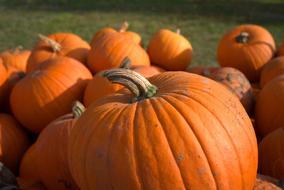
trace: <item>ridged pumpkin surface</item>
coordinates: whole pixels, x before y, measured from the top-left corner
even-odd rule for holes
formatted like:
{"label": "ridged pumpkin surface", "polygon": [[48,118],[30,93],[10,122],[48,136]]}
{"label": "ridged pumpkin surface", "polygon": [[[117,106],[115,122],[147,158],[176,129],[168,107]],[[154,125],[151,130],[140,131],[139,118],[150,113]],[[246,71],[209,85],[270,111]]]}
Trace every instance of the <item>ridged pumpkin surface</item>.
{"label": "ridged pumpkin surface", "polygon": [[221,85],[207,78],[183,72],[166,72],[149,78],[149,81],[158,88],[157,93],[152,97],[131,103],[133,96],[127,91],[122,91],[93,103],[78,120],[71,132],[69,148],[69,164],[70,170],[79,187],[84,190],[109,189],[143,189],[152,190],[161,189],[165,190],[182,189],[198,190],[203,189],[235,190],[246,189],[251,190],[255,182],[257,166],[257,146],[255,134],[249,118],[238,99]]}

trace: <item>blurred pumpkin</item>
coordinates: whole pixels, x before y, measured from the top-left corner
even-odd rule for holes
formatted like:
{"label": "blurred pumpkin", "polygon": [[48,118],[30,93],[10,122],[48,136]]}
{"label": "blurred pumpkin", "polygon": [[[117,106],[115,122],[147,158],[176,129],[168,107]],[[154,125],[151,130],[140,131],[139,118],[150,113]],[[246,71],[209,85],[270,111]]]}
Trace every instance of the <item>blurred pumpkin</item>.
{"label": "blurred pumpkin", "polygon": [[64,56],[76,59],[77,60],[82,63],[86,63],[87,57],[88,54],[90,49],[90,45],[78,36],[74,34],[70,33],[54,33],[56,34],[51,34],[47,36],[45,36],[40,34],[39,36],[39,40],[34,47],[30,56],[28,60],[27,69],[28,73],[36,69],[37,66],[47,60],[61,56]]}
{"label": "blurred pumpkin", "polygon": [[271,34],[267,30],[260,26],[256,25],[241,25],[234,28],[225,34],[220,41],[218,47],[217,53],[217,57],[219,64],[223,67],[233,67],[238,69],[245,74],[245,75],[251,82],[255,82],[259,80],[260,73],[263,66],[274,56],[275,50],[275,43],[273,38]]}
{"label": "blurred pumpkin", "polygon": [[174,71],[181,70],[186,70],[186,69],[189,65],[192,59],[192,47],[190,43],[185,37],[180,34],[180,30],[176,30],[178,31],[176,33],[166,29],[161,29],[153,36],[149,43],[147,51],[149,55],[152,64],[156,65],[166,70]]}
{"label": "blurred pumpkin", "polygon": [[278,56],[284,56],[284,41],[279,48],[278,51]]}
{"label": "blurred pumpkin", "polygon": [[62,115],[68,113],[71,108],[73,101],[82,99],[84,91],[88,81],[92,76],[88,69],[82,64],[74,59],[66,57],[58,57],[53,59],[47,60],[44,64],[40,64],[35,71],[29,73],[26,77],[16,84],[12,92],[10,99],[11,108],[16,118],[27,128],[31,131],[37,133],[41,131],[48,123]]}
{"label": "blurred pumpkin", "polygon": [[280,75],[284,74],[284,56],[282,56],[273,59],[266,64],[263,69],[261,73],[260,81],[260,85],[262,89],[267,83],[267,82],[271,81],[274,78]]}
{"label": "blurred pumpkin", "polygon": [[113,82],[121,83],[132,92],[122,91],[102,99],[91,105],[78,120],[72,129],[68,149],[69,165],[71,173],[78,186],[82,189],[165,189],[227,189],[252,189],[256,179],[257,163],[257,146],[255,134],[249,118],[239,100],[221,85],[207,78],[183,72],[166,72],[150,77],[148,81],[140,75],[130,70],[124,69],[115,69],[106,71],[102,74]]}

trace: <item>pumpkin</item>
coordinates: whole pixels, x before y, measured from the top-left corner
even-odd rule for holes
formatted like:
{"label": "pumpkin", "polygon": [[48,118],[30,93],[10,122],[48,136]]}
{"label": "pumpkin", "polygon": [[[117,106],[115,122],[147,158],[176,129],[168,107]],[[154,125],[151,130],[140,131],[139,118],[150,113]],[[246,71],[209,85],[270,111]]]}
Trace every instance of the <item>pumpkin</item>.
{"label": "pumpkin", "polygon": [[255,134],[249,118],[239,100],[221,85],[214,81],[204,77],[184,72],[166,72],[149,78],[149,81],[140,75],[130,70],[124,69],[112,69],[102,74],[113,82],[122,84],[132,92],[122,90],[114,94],[99,100],[90,106],[78,120],[72,129],[68,149],[69,166],[72,175],[80,189],[88,190],[99,189],[165,189],[232,189],[252,189],[255,181],[257,168],[257,146]]}
{"label": "pumpkin", "polygon": [[280,56],[280,57],[275,58],[268,62],[264,67],[261,73],[260,81],[260,85],[262,89],[263,88],[265,84],[274,78],[282,74],[284,74],[284,56]]}
{"label": "pumpkin", "polygon": [[280,76],[275,78],[266,84],[262,90],[260,91],[256,102],[255,113],[255,118],[257,127],[257,131],[259,131],[259,134],[263,137],[274,130],[283,126],[284,124],[283,109],[284,105],[284,76]]}
{"label": "pumpkin", "polygon": [[260,26],[256,25],[241,25],[234,28],[225,34],[220,41],[218,46],[217,55],[218,63],[223,67],[233,67],[238,69],[245,74],[245,75],[251,82],[255,82],[259,80],[260,73],[263,66],[265,64],[274,56],[275,50],[275,43],[273,38],[271,34],[267,30]]}
{"label": "pumpkin", "polygon": [[83,63],[86,63],[87,57],[88,54],[90,49],[90,45],[78,36],[74,34],[70,33],[57,33],[46,36],[40,34],[39,36],[39,40],[34,47],[30,56],[28,60],[27,69],[28,73],[36,69],[37,66],[47,60],[61,56],[65,56],[73,58]]}
{"label": "pumpkin", "polygon": [[176,71],[181,70],[186,70],[186,69],[189,65],[192,59],[192,47],[189,41],[184,37],[180,34],[180,30],[179,29],[176,33],[166,29],[161,29],[153,36],[149,43],[147,50],[148,53],[152,64],[156,65],[166,70]]}
{"label": "pumpkin", "polygon": [[33,144],[25,153],[22,160],[21,161],[19,172],[19,176],[17,179],[17,181],[22,190],[39,190],[46,189],[42,183],[38,175],[38,168],[36,162],[36,153],[35,144]]}
{"label": "pumpkin", "polygon": [[242,74],[239,70],[229,67],[220,67],[222,68],[214,67],[203,67],[203,71],[201,66],[196,68],[188,69],[189,72],[191,72],[205,76],[219,82],[227,87],[231,92],[237,96],[246,110],[249,115],[251,115],[253,111],[254,107],[254,95],[250,83],[243,73]]}
{"label": "pumpkin", "polygon": [[116,33],[118,32],[122,34],[128,38],[132,40],[137,44],[141,45],[142,44],[142,40],[139,34],[136,33],[131,31],[127,31],[127,30],[129,26],[128,22],[124,22],[120,27],[119,31],[109,27],[108,28],[104,28],[98,31],[93,37],[90,44],[91,44],[91,48],[93,46],[95,42],[103,36],[109,34]]}
{"label": "pumpkin", "polygon": [[37,157],[36,162],[38,169],[38,173],[42,182],[49,190],[53,190],[78,189],[72,178],[68,168],[67,156],[67,152],[68,140],[71,130],[78,118],[83,112],[85,108],[80,102],[76,102],[73,107],[73,113],[68,114],[61,117],[50,123],[40,134],[35,144],[36,154]]}
{"label": "pumpkin", "polygon": [[47,60],[44,64],[40,64],[36,70],[30,73],[23,79],[19,82],[16,85],[13,89],[10,99],[11,108],[15,116],[26,128],[35,133],[39,132],[49,123],[60,116],[69,112],[73,101],[82,99],[84,91],[88,81],[92,76],[88,69],[82,64],[74,59],[66,57],[58,57],[53,59]]}
{"label": "pumpkin", "polygon": [[259,83],[251,83],[252,90],[255,98],[256,101],[261,90],[260,85]]}
{"label": "pumpkin", "polygon": [[279,48],[278,51],[278,56],[284,56],[284,41]]}
{"label": "pumpkin", "polygon": [[7,87],[6,83],[8,76],[7,70],[6,69],[4,65],[3,66],[3,61],[0,56],[0,105],[1,105],[5,102],[5,98],[8,92],[7,91]]}
{"label": "pumpkin", "polygon": [[1,113],[0,116],[0,134],[1,132],[0,140],[1,144],[0,155],[0,161],[4,163],[6,167],[8,167],[15,175],[17,172],[18,168],[21,159],[29,145],[29,142],[28,137],[24,130],[20,127],[17,121],[11,116],[7,114]]}
{"label": "pumpkin", "polygon": [[258,174],[257,177],[253,190],[281,190],[281,188],[277,186],[278,182],[279,181],[271,177]]}
{"label": "pumpkin", "polygon": [[147,78],[155,75],[160,74],[163,72],[165,72],[165,70],[159,67],[155,66],[134,66],[136,67],[132,67],[131,69],[136,72]]}
{"label": "pumpkin", "polygon": [[130,39],[119,33],[113,33],[111,34],[102,36],[100,39],[93,44],[88,57],[88,65],[91,71],[94,73],[104,70],[120,67],[121,63],[126,56],[131,60],[132,66],[141,65],[145,66],[149,66],[150,64],[149,58],[146,52],[142,47],[138,45]]}
{"label": "pumpkin", "polygon": [[284,152],[283,148],[284,140],[284,128],[282,127],[281,127],[268,134],[268,135],[263,138],[259,145],[259,169],[260,173],[273,177],[280,180],[284,179]]}

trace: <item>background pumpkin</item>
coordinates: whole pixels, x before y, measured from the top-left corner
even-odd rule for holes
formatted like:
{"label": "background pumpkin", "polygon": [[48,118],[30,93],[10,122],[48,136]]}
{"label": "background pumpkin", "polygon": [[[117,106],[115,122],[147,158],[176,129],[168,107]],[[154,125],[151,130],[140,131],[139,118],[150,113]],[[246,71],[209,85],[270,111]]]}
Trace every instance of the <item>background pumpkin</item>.
{"label": "background pumpkin", "polygon": [[28,74],[24,79],[17,83],[12,92],[10,99],[11,108],[16,118],[27,128],[33,132],[39,132],[50,122],[62,115],[68,113],[71,109],[72,103],[76,100],[81,100],[88,81],[92,76],[88,69],[81,63],[71,58],[63,57],[59,57],[54,59],[48,60],[43,64],[42,64],[34,71]]}
{"label": "background pumpkin", "polygon": [[[149,78],[151,84],[142,77],[135,74],[129,70],[116,70],[104,72],[105,76],[120,84],[129,80],[127,87],[133,92],[134,96],[127,91],[121,91],[113,95],[100,100],[88,107],[84,114],[79,118],[71,132],[69,148],[69,164],[70,170],[79,187],[84,190],[97,189],[169,189],[252,189],[256,178],[257,162],[257,146],[255,134],[249,118],[239,100],[221,85],[207,78],[183,72],[166,72]],[[120,80],[122,77],[127,80]]]}
{"label": "background pumpkin", "polygon": [[155,66],[135,66],[130,69],[138,73],[147,78],[155,75],[160,74],[163,72],[165,72],[165,70],[159,67]]}
{"label": "background pumpkin", "polygon": [[0,105],[2,105],[4,103],[7,92],[6,89],[7,89],[6,86],[6,81],[8,77],[8,74],[1,58],[0,59]]}
{"label": "background pumpkin", "polygon": [[134,42],[123,35],[119,33],[114,33],[102,36],[100,40],[95,42],[92,46],[91,50],[88,57],[88,65],[92,72],[94,73],[105,70],[113,68],[119,68],[124,58],[127,57],[131,60],[132,66],[141,65],[146,65],[146,66],[150,65],[149,57],[142,47],[138,45]]}
{"label": "background pumpkin", "polygon": [[40,35],[39,40],[34,47],[32,51],[31,55],[28,60],[27,69],[28,73],[34,70],[40,64],[49,59],[55,58],[59,56],[65,56],[73,58],[77,60],[82,63],[86,63],[87,57],[88,54],[90,49],[90,45],[78,36],[74,34],[70,33],[57,33],[46,36]]}
{"label": "background pumpkin", "polygon": [[226,67],[233,67],[238,69],[245,74],[246,77],[252,82],[259,81],[260,72],[264,64],[265,64],[274,56],[275,50],[275,43],[273,38],[271,34],[267,30],[260,26],[256,25],[241,25],[234,28],[225,34],[220,41],[218,46],[217,55],[218,62],[221,66]]}
{"label": "background pumpkin", "polygon": [[260,173],[274,177],[280,180],[283,180],[284,176],[284,152],[283,148],[284,140],[284,128],[280,128],[276,130],[275,130],[269,134],[260,142],[259,147],[259,169]]}
{"label": "background pumpkin", "polygon": [[283,109],[284,105],[284,76],[280,76],[275,78],[266,84],[259,94],[256,102],[255,115],[256,125],[260,135],[263,137],[274,130],[283,126],[284,124]]}
{"label": "background pumpkin", "polygon": [[179,29],[176,33],[166,29],[161,29],[152,37],[149,43],[147,51],[149,55],[152,64],[156,65],[164,69],[173,71],[180,70],[186,70],[186,69],[189,65],[192,59],[192,47],[189,41],[184,37],[180,34]]}
{"label": "background pumpkin", "polygon": [[279,48],[278,51],[278,56],[284,56],[284,41]]}
{"label": "background pumpkin", "polygon": [[188,71],[194,73],[205,76],[214,80],[226,86],[227,90],[228,89],[239,98],[239,99],[249,115],[253,114],[254,104],[254,95],[250,83],[243,73],[242,74],[239,70],[229,67],[196,67],[198,68],[194,68],[188,69]]}
{"label": "background pumpkin", "polygon": [[19,125],[15,119],[11,116],[10,115],[1,113],[0,116],[0,134],[1,132],[0,141],[0,161],[4,163],[6,167],[7,167],[15,174],[17,174],[19,164],[22,157],[27,149],[29,145],[29,141],[27,135],[23,129],[21,129]]}
{"label": "background pumpkin", "polygon": [[77,118],[81,116],[85,108],[81,104],[77,102],[73,107],[73,113],[62,116],[57,119],[49,124],[40,134],[35,144],[36,154],[37,158],[36,161],[38,174],[43,184],[50,190],[63,190],[68,189],[73,190],[78,189],[69,171],[67,159],[67,151],[68,141],[70,134],[72,128],[77,120]]}
{"label": "background pumpkin", "polygon": [[282,74],[284,74],[284,56],[280,56],[280,57],[275,58],[268,62],[263,68],[261,73],[260,82],[260,86],[263,88],[266,83],[270,81],[274,78]]}

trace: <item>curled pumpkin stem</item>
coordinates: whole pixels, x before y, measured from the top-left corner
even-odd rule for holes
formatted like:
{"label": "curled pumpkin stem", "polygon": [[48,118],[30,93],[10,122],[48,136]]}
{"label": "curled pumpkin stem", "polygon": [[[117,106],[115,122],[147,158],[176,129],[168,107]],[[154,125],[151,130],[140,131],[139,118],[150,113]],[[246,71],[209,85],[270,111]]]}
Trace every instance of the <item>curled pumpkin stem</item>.
{"label": "curled pumpkin stem", "polygon": [[120,66],[120,68],[129,69],[131,68],[131,60],[127,57],[125,57],[122,62]]}
{"label": "curled pumpkin stem", "polygon": [[38,37],[46,43],[52,48],[53,52],[59,52],[62,48],[62,46],[60,44],[44,35],[40,34],[38,34]]}
{"label": "curled pumpkin stem", "polygon": [[120,27],[119,32],[123,32],[127,31],[128,27],[129,27],[129,23],[126,21],[122,23]]}
{"label": "curled pumpkin stem", "polygon": [[85,110],[85,106],[80,102],[79,101],[75,101],[73,104],[72,109],[72,111],[74,118],[78,118],[82,115]]}
{"label": "curled pumpkin stem", "polygon": [[238,43],[247,43],[249,39],[250,36],[248,32],[241,32],[240,35],[239,35],[235,38]]}
{"label": "curled pumpkin stem", "polygon": [[149,98],[155,95],[157,91],[157,87],[150,83],[146,78],[135,72],[131,70],[127,69],[113,69],[102,72],[102,76],[107,78],[107,79],[113,83],[117,83],[122,85],[129,89],[133,94],[135,97],[135,101],[143,99]]}

